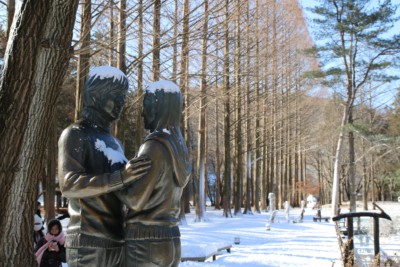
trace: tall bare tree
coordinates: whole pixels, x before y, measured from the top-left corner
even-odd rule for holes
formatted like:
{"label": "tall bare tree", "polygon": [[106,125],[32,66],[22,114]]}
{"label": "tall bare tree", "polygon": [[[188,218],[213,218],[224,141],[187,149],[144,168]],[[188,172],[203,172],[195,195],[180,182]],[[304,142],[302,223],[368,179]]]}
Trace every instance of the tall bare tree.
{"label": "tall bare tree", "polygon": [[242,157],[243,152],[242,127],[242,105],[241,70],[241,1],[237,0],[236,3],[236,17],[235,15],[236,23],[236,42],[234,66],[235,76],[235,91],[236,97],[235,120],[236,120],[235,127],[236,158],[235,171],[235,184],[234,215],[238,215],[242,214],[241,207],[242,203],[243,181],[243,161]]}
{"label": "tall bare tree", "polygon": [[83,0],[81,4],[81,24],[80,35],[81,45],[79,51],[77,73],[77,81],[75,93],[76,100],[75,105],[75,120],[79,120],[83,106],[83,89],[86,78],[89,72],[90,62],[90,55],[91,51],[90,46],[91,33],[90,35],[91,27],[91,21],[92,15],[91,4],[91,0]]}
{"label": "tall bare tree", "polygon": [[139,0],[138,5],[138,56],[139,60],[137,66],[137,74],[138,84],[137,83],[136,103],[137,107],[136,118],[135,145],[135,151],[138,151],[141,144],[143,140],[143,127],[144,129],[141,113],[142,109],[143,85],[143,48],[144,43],[143,36],[143,0]]}
{"label": "tall bare tree", "polygon": [[223,205],[224,205],[223,215],[226,217],[232,217],[231,210],[231,155],[230,134],[231,130],[230,121],[230,100],[229,93],[230,95],[229,66],[229,24],[230,20],[229,13],[229,0],[225,0],[225,10],[224,33],[224,56],[223,60],[224,76],[224,80],[223,85],[224,89],[224,201]]}
{"label": "tall bare tree", "polygon": [[207,86],[206,70],[207,66],[207,48],[208,22],[209,13],[208,0],[204,0],[204,13],[202,35],[202,63],[201,68],[200,99],[200,111],[199,115],[198,136],[198,149],[197,170],[198,182],[199,180],[198,189],[198,199],[196,207],[196,216],[195,221],[199,222],[207,220],[205,212],[205,202],[206,178],[205,180],[206,172],[206,156],[205,152],[206,146],[206,114],[207,100],[206,96]]}
{"label": "tall bare tree", "polygon": [[161,20],[161,0],[154,0],[153,19],[153,42],[152,47],[153,45],[152,52],[153,58],[152,65],[153,81],[158,81],[160,77],[160,44],[161,34],[160,30]]}

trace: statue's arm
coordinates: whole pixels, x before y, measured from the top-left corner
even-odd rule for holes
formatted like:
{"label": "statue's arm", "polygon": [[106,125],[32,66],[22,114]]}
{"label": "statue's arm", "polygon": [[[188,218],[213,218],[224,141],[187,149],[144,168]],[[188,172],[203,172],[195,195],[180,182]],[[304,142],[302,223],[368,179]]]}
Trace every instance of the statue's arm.
{"label": "statue's arm", "polygon": [[68,128],[62,134],[59,141],[59,149],[58,172],[60,183],[60,188],[64,196],[70,198],[81,198],[92,197],[118,190],[145,174],[149,166],[143,165],[143,161],[130,162],[128,165],[132,167],[128,171],[118,170],[112,173],[107,173],[95,175],[88,173],[84,167],[85,156],[87,152],[87,142],[83,133],[77,129]]}
{"label": "statue's arm", "polygon": [[116,192],[117,195],[124,204],[130,209],[134,211],[141,211],[148,202],[151,196],[156,185],[163,182],[162,178],[165,172],[166,161],[170,156],[168,152],[163,144],[157,141],[149,140],[144,143],[141,147],[138,154],[139,157],[144,157],[150,159],[151,163],[151,167],[147,170],[149,171],[139,179],[138,179],[122,190]]}

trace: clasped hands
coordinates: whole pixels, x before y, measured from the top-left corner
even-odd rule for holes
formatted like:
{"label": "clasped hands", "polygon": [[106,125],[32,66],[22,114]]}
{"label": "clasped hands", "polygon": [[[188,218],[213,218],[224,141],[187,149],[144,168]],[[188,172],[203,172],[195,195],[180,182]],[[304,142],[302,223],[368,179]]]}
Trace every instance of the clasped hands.
{"label": "clasped hands", "polygon": [[59,252],[59,248],[56,242],[54,242],[54,241],[50,243],[48,249],[50,251],[52,251]]}

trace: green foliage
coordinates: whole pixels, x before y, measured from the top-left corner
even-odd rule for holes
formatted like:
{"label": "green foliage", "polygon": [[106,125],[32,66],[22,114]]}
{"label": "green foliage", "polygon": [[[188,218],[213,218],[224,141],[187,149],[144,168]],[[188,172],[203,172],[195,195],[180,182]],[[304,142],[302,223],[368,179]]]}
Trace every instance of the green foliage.
{"label": "green foliage", "polygon": [[341,1],[333,0],[321,0],[319,5],[310,9],[317,17],[313,19],[316,28],[318,41],[318,46],[312,49],[313,53],[317,52],[319,56],[322,60],[320,62],[325,65],[324,70],[325,74],[319,73],[318,76],[309,76],[319,78],[324,77],[332,83],[338,82],[343,84],[343,79],[337,78],[346,75],[348,83],[353,90],[361,86],[370,77],[374,75],[379,79],[373,81],[390,81],[398,77],[385,73],[389,67],[397,67],[394,56],[400,53],[400,36],[397,34],[390,34],[395,24],[399,19],[396,15],[397,5],[392,4],[391,0],[380,1],[364,0],[347,0]]}

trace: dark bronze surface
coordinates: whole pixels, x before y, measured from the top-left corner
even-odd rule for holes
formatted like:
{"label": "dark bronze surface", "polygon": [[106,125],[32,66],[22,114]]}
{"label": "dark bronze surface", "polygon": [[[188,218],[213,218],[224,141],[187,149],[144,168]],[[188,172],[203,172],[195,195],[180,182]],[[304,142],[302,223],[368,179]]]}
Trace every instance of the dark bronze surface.
{"label": "dark bronze surface", "polygon": [[[120,115],[128,88],[128,82],[126,76],[121,73],[119,80],[113,77],[105,78],[98,75],[90,74],[86,82],[84,90],[84,107],[82,119],[74,123],[64,130],[59,140],[59,160],[58,173],[60,181],[60,187],[64,196],[70,198],[68,211],[70,215],[70,220],[66,233],[67,261],[70,266],[122,266],[124,238],[124,219],[125,215],[122,202],[113,191],[120,189],[141,177],[150,166],[149,161],[141,158],[132,160],[128,165],[119,141],[110,133],[110,126]],[[118,71],[114,67],[111,71]]]}
{"label": "dark bronze surface", "polygon": [[144,99],[143,115],[146,129],[150,129],[150,133],[146,138],[138,153],[139,156],[145,156],[151,159],[152,164],[150,169],[146,175],[129,186],[118,192],[119,196],[128,208],[126,220],[126,266],[178,266],[181,254],[180,235],[178,225],[180,209],[180,201],[183,189],[188,181],[191,167],[186,146],[180,130],[180,120],[182,104],[182,97],[180,91],[171,92],[161,89],[154,92],[146,91]]}

